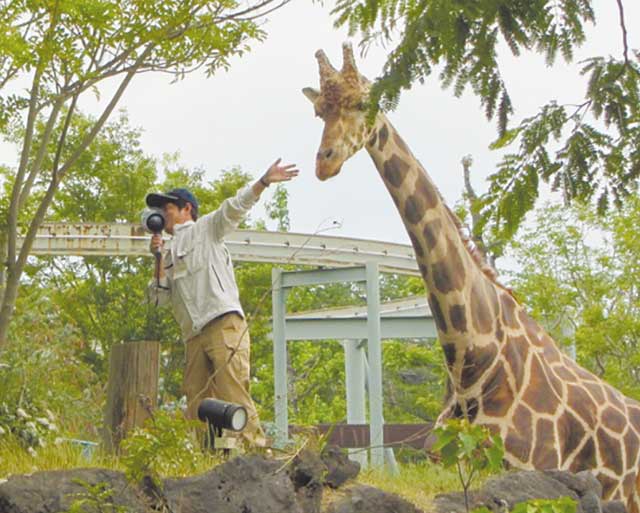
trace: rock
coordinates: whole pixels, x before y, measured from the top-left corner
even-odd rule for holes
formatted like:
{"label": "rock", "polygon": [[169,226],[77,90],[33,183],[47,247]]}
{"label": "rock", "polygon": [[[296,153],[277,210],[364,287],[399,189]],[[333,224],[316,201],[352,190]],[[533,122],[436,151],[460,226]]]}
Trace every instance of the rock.
{"label": "rock", "polygon": [[600,499],[602,496],[602,485],[590,471],[583,471],[575,474],[570,472],[557,470],[545,470],[544,473],[552,477],[574,491],[580,496],[591,492],[595,493]]}
{"label": "rock", "polygon": [[[494,477],[488,480],[481,490],[470,492],[470,509],[484,506],[495,513],[509,511],[518,503],[534,499],[554,499],[567,496],[577,501],[577,513],[626,513],[624,504],[617,501],[601,502],[602,487],[592,473],[586,471],[575,474],[566,471],[549,470],[545,471],[533,471],[511,472]],[[434,501],[434,512],[439,513],[466,513],[463,493],[452,493],[437,496]]]}
{"label": "rock", "polygon": [[[511,472],[491,478],[487,481],[481,490],[470,494],[470,509],[484,506],[495,512],[510,511],[518,503],[532,499],[543,498],[553,499],[566,496],[579,500],[578,494],[550,475],[544,472],[525,471],[523,472]],[[466,513],[463,493],[438,495],[434,500],[435,511],[442,513]]]}
{"label": "rock", "polygon": [[296,496],[293,484],[281,462],[266,459],[260,455],[238,457],[219,466],[206,474],[180,479],[168,479],[164,481],[164,496],[172,511],[186,513],[209,513],[213,511],[217,513],[304,513],[296,501]]}
{"label": "rock", "polygon": [[423,513],[418,509],[413,505],[400,497],[366,485],[357,485],[345,490],[343,496],[328,505],[326,509],[326,513]]}
{"label": "rock", "polygon": [[580,497],[580,505],[583,513],[602,513],[602,507],[600,498],[595,492],[591,491],[586,493]]}
{"label": "rock", "polygon": [[325,465],[317,453],[310,451],[302,451],[294,459],[289,470],[289,475],[295,490],[298,502],[305,513],[320,513],[322,500],[323,482],[327,469]]}
{"label": "rock", "polygon": [[627,513],[626,507],[624,503],[625,502],[612,500],[613,501],[602,501],[602,513]]}
{"label": "rock", "polygon": [[343,485],[347,480],[355,478],[359,474],[360,468],[360,464],[349,459],[344,450],[334,446],[330,446],[322,452],[321,457],[322,461],[326,467],[327,471],[323,483],[333,488],[337,488]]}
{"label": "rock", "polygon": [[0,485],[0,513],[46,513],[64,511],[70,508],[73,502],[83,497],[87,497],[88,488],[79,483],[85,483],[90,486],[106,482],[114,492],[111,498],[114,505],[125,507],[128,513],[142,513],[146,511],[144,504],[128,484],[123,473],[104,469],[74,469],[72,470],[48,471],[37,472],[31,475],[12,476]]}

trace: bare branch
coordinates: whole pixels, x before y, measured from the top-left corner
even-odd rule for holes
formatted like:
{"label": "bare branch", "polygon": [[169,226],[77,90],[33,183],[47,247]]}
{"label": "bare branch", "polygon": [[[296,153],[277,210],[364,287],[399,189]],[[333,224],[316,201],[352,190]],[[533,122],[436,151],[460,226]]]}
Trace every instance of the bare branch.
{"label": "bare branch", "polygon": [[623,53],[624,57],[625,65],[628,65],[629,61],[628,54],[628,38],[627,29],[625,24],[624,13],[624,8],[621,0],[616,0],[617,2],[619,13],[619,20],[622,32],[623,38]]}
{"label": "bare branch", "polygon": [[78,97],[78,94],[72,97],[72,101],[66,116],[65,121],[57,146],[52,166],[52,178],[56,180],[58,179],[57,172],[62,151],[65,143],[66,137],[71,120],[74,113]]}
{"label": "bare branch", "polygon": [[154,47],[150,43],[137,60],[135,64],[129,69],[125,78],[100,117],[72,155],[59,170],[57,178],[61,179],[65,174],[75,163],[85,149],[89,146],[112,112],[135,74]]}
{"label": "bare branch", "polygon": [[42,163],[46,154],[49,141],[60,111],[64,103],[64,99],[58,99],[53,106],[39,144],[38,152],[34,161],[31,166],[30,172],[20,193],[18,204],[18,210],[22,209],[29,195],[35,179],[40,171]]}

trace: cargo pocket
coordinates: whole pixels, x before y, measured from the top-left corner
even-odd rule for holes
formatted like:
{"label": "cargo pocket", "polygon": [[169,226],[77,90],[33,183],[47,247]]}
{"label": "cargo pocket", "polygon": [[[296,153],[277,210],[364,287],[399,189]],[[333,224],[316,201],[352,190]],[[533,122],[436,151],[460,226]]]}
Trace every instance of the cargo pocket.
{"label": "cargo pocket", "polygon": [[222,332],[223,343],[229,350],[237,352],[249,349],[249,333],[247,324],[245,320],[237,314],[230,314],[225,316],[223,321]]}

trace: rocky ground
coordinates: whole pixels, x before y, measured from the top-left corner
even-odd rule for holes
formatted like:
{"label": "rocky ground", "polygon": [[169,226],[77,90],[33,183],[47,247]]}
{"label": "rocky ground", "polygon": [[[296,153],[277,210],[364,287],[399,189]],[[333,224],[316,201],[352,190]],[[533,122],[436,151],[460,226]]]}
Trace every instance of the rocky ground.
{"label": "rocky ground", "polygon": [[[350,461],[337,449],[328,449],[321,456],[308,450],[288,460],[281,460],[255,455],[237,457],[201,475],[178,479],[167,479],[156,485],[148,478],[139,485],[128,483],[123,473],[104,469],[81,469],[40,472],[27,476],[13,476],[0,484],[0,513],[55,513],[64,512],[84,501],[81,511],[85,513],[402,513],[420,513],[419,509],[400,497],[369,486],[353,483],[359,471],[358,464]],[[626,513],[621,502],[602,502],[602,490],[598,481],[588,472],[576,474],[558,471],[538,472],[509,472],[488,480],[481,490],[470,492],[470,509],[483,506],[496,513],[509,512],[516,503],[535,498],[554,498],[569,496],[578,501],[577,513]],[[463,495],[459,492],[437,496],[433,504],[433,513],[466,513]],[[113,491],[100,497],[100,490]]]}

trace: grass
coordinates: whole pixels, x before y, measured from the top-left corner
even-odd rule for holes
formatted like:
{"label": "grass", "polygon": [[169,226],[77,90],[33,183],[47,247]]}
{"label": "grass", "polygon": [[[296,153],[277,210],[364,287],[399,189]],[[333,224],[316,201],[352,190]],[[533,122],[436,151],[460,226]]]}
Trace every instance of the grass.
{"label": "grass", "polygon": [[357,478],[358,482],[369,485],[400,496],[424,511],[430,511],[433,498],[438,494],[461,490],[460,484],[456,473],[432,462],[426,462],[402,464],[399,465],[399,474],[394,476],[387,473],[373,470],[362,471]]}
{"label": "grass", "polygon": [[[39,448],[34,455],[30,454],[12,437],[0,438],[0,480],[5,479],[12,475],[29,474],[39,471],[56,470],[65,470],[77,468],[103,468],[125,472],[126,469],[120,457],[95,450],[89,455],[83,454],[82,448],[72,443],[64,442],[57,445],[50,444],[43,448]],[[188,472],[183,468],[176,468],[169,474],[163,477],[184,477],[188,475],[204,473],[222,462],[221,456],[210,453],[199,453],[195,467]]]}

